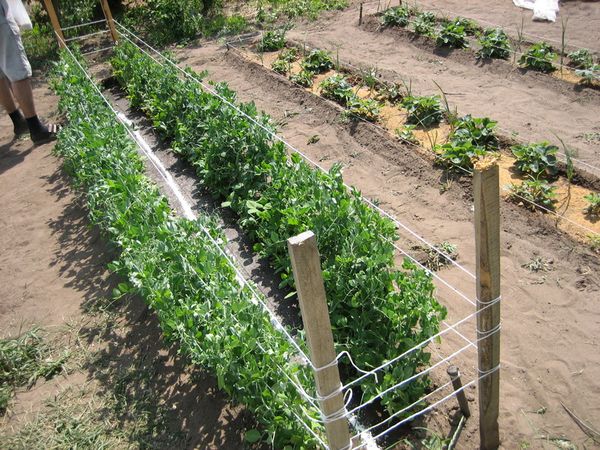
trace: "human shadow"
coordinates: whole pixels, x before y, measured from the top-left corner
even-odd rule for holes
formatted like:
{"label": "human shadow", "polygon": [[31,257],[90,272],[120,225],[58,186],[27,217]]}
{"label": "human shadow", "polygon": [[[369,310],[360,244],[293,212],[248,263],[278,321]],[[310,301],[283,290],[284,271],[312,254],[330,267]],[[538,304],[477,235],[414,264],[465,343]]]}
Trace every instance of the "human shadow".
{"label": "human shadow", "polygon": [[13,139],[12,141],[1,146],[0,147],[0,175],[10,170],[24,161],[25,158],[34,150],[35,146],[32,144],[26,148],[20,148],[19,142],[17,139]]}

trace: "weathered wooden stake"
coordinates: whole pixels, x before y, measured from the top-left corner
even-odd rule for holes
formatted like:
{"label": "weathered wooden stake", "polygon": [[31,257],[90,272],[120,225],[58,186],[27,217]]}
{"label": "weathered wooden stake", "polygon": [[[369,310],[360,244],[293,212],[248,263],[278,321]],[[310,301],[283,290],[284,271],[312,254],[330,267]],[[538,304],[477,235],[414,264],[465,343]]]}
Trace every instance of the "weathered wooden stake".
{"label": "weathered wooden stake", "polygon": [[[291,238],[287,242],[304,325],[313,365],[318,368],[326,366],[334,361],[336,357],[330,321],[320,263],[320,258],[314,233],[308,231]],[[319,397],[332,397],[325,400],[319,401],[322,413],[326,417],[343,409],[344,405],[343,393],[339,390],[341,385],[339,371],[336,363],[324,369],[314,371],[314,376]],[[350,443],[349,426],[346,418],[342,418],[324,424],[331,450],[339,450],[349,447]]]}
{"label": "weathered wooden stake", "polygon": [[51,24],[57,36],[56,38],[59,46],[61,48],[65,47],[64,39],[64,35],[53,4],[52,0],[44,0],[44,4],[47,12],[50,18]]}
{"label": "weathered wooden stake", "polygon": [[476,244],[477,308],[480,312],[477,317],[478,340],[478,364],[480,376],[485,375],[479,382],[480,436],[480,448],[484,450],[497,449],[500,443],[498,419],[499,413],[499,388],[500,374],[497,368],[500,361],[500,302],[496,302],[491,306],[487,306],[500,297],[500,220],[499,169],[495,160],[485,159],[475,165],[473,185],[474,185],[474,203]]}
{"label": "weathered wooden stake", "polygon": [[454,391],[458,401],[462,414],[466,417],[470,417],[470,411],[468,403],[464,389],[462,389],[462,384],[460,374],[458,367],[454,366],[450,366],[447,370],[447,373],[451,379]]}
{"label": "weathered wooden stake", "polygon": [[359,8],[359,26],[362,25],[363,15],[363,4],[361,1]]}
{"label": "weathered wooden stake", "polygon": [[109,6],[107,0],[101,0],[101,4],[103,12],[107,21],[107,24],[109,28],[113,42],[118,42],[118,35],[114,23],[113,17]]}

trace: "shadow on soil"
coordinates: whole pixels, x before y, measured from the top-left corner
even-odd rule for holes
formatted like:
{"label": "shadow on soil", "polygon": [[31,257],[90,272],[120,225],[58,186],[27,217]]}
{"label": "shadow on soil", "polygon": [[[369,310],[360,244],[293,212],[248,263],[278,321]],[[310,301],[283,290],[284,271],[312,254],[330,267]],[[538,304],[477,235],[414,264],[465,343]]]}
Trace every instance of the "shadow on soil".
{"label": "shadow on soil", "polygon": [[[178,354],[177,345],[165,343],[156,317],[138,297],[111,300],[112,290],[119,281],[115,275],[107,276],[104,267],[116,256],[116,249],[110,247],[97,228],[90,225],[80,201],[75,200],[49,225],[61,246],[55,254],[54,264],[59,265],[61,274],[67,280],[67,286],[82,292],[84,297],[83,310],[88,313],[107,311],[111,319],[101,325],[85,325],[80,334],[87,343],[100,342],[100,349],[85,364],[89,379],[99,382],[99,395],[110,398],[110,410],[99,410],[99,417],[110,417],[115,427],[125,431],[131,446],[143,448],[203,448],[242,449],[245,430],[257,427],[251,416],[240,406],[232,405],[227,397],[217,389],[215,379],[204,372],[187,364],[185,358]],[[47,179],[48,191],[60,198],[69,189],[68,177],[59,171]]]}

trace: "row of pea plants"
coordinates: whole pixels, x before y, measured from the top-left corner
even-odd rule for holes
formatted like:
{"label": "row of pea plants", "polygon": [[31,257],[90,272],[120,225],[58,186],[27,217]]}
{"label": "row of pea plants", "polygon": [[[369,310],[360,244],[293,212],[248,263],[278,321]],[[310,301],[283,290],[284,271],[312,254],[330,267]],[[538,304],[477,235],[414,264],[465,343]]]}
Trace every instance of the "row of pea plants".
{"label": "row of pea plants", "polygon": [[[410,24],[412,32],[435,40],[436,44],[441,47],[466,48],[470,46],[469,37],[475,37],[479,46],[476,57],[481,58],[507,59],[514,50],[509,37],[501,28],[493,28],[483,29],[475,20],[458,17],[451,19],[437,17],[434,13],[407,6],[391,7],[383,13],[380,21],[383,26],[408,28]],[[542,41],[533,44],[524,52],[519,60],[519,64],[528,69],[546,73],[557,70],[555,63],[558,56],[557,51],[548,43]],[[583,83],[589,84],[600,81],[600,63],[594,61],[592,54],[586,49],[580,49],[567,54],[570,64]],[[561,55],[559,66],[563,66],[563,59]],[[518,41],[517,46],[521,47],[522,43]]]}
{"label": "row of pea plants", "polygon": [[[103,101],[72,57],[64,52],[54,74],[53,88],[60,97],[59,108],[66,115],[67,124],[59,135],[56,151],[64,160],[64,167],[87,201],[90,219],[120,251],[118,257],[109,268],[127,280],[116,288],[115,295],[139,294],[156,313],[165,336],[169,341],[177,342],[193,363],[216,374],[219,388],[252,411],[263,428],[262,437],[276,448],[313,448],[317,446],[315,439],[298,421],[295,416],[318,418],[318,411],[304,400],[281,371],[297,378],[307,391],[315,392],[309,368],[294,357],[296,352],[290,343],[271,323],[269,315],[259,306],[249,288],[240,286],[234,270],[208,236],[223,244],[225,240],[212,218],[199,218],[196,222],[177,217],[157,188],[144,174],[144,165],[126,131]],[[322,434],[320,424],[305,418],[316,433]],[[255,431],[250,434],[251,440],[258,439]]]}
{"label": "row of pea plants", "polygon": [[[327,173],[312,168],[296,154],[288,155],[285,146],[265,130],[276,132],[270,118],[258,112],[254,104],[237,102],[236,94],[223,82],[212,85],[220,97],[237,106],[238,111],[194,82],[180,76],[175,67],[158,64],[132,45],[120,44],[112,61],[115,75],[129,95],[132,105],[145,111],[176,152],[180,153],[195,167],[201,184],[239,216],[239,222],[255,243],[254,249],[268,258],[281,277],[281,286],[293,291],[293,279],[285,242],[287,238],[309,229],[315,232],[321,254],[323,273],[337,351],[349,350],[358,366],[364,369],[374,368],[437,333],[440,321],[446,316],[445,310],[434,298],[431,277],[406,260],[401,269],[395,267],[393,242],[398,238],[394,225],[364,204],[359,191],[344,187],[340,166],[335,166]],[[367,379],[361,387],[365,399],[416,373],[429,362],[430,354],[420,349],[386,370],[384,376]],[[420,397],[430,383],[424,377],[382,398],[382,403],[391,413]],[[345,364],[342,373],[347,377],[353,375]],[[254,124],[244,114],[261,124],[265,129]],[[199,75],[188,69],[188,74],[199,79]]]}

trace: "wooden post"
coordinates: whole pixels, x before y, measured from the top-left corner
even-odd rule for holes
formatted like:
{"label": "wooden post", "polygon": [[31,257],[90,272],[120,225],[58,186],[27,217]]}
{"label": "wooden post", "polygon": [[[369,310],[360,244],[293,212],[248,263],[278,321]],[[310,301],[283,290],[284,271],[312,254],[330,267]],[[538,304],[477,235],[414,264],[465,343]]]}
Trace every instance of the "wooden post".
{"label": "wooden post", "polygon": [[462,389],[462,384],[460,374],[458,367],[454,366],[447,367],[447,373],[451,379],[452,383],[461,411],[465,417],[470,417],[470,411],[467,398],[464,389]]}
{"label": "wooden post", "polygon": [[478,341],[478,364],[480,376],[486,375],[479,382],[480,436],[480,448],[484,450],[497,449],[500,443],[498,419],[499,413],[499,386],[500,374],[497,368],[500,361],[500,302],[495,302],[491,307],[489,304],[500,297],[500,219],[499,170],[496,161],[492,159],[485,159],[475,164],[473,186],[474,184],[474,203],[476,244],[477,308],[480,312],[477,317]]}
{"label": "wooden post", "polygon": [[65,46],[64,39],[65,41],[64,35],[53,4],[52,0],[43,0],[47,12],[51,22],[51,24],[57,36],[57,41],[60,49]]}
{"label": "wooden post", "polygon": [[358,25],[360,26],[362,25],[363,15],[363,4],[361,1],[359,8],[359,21]]}
{"label": "wooden post", "polygon": [[[320,259],[315,236],[310,230],[292,238],[287,241],[300,305],[302,318],[310,351],[312,364],[318,368],[326,366],[334,361],[336,356],[320,263]],[[313,371],[319,397],[327,397],[338,391],[341,385],[339,372],[337,364],[333,364],[325,369]],[[349,424],[346,418],[342,418],[324,424],[330,448],[336,450],[347,448],[350,444]],[[340,390],[337,395],[319,402],[322,412],[325,417],[342,410],[344,406],[343,394]]]}
{"label": "wooden post", "polygon": [[101,0],[101,4],[110,32],[113,42],[118,43],[118,35],[115,27],[114,22],[110,8],[108,4],[107,0]]}

